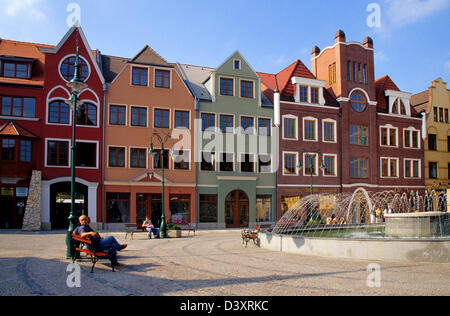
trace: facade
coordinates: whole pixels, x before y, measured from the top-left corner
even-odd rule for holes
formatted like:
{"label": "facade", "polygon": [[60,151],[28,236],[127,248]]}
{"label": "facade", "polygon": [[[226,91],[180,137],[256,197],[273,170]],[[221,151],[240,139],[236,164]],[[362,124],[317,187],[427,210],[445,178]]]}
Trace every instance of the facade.
{"label": "facade", "polygon": [[[183,220],[192,223],[196,223],[196,171],[193,163],[194,123],[195,118],[194,99],[179,72],[177,65],[169,63],[147,45],[135,58],[129,59],[107,56],[103,56],[103,68],[108,84],[108,91],[106,96],[105,149],[105,211],[104,218],[108,228],[120,226],[124,223],[134,223],[141,224],[147,215],[154,224],[159,226],[162,214],[163,198],[166,219]],[[155,134],[170,136],[165,144],[163,153],[161,143]],[[162,180],[164,176],[165,186],[164,198],[162,195]],[[150,156],[151,143],[156,154]]]}
{"label": "facade", "polygon": [[450,124],[449,120],[450,102],[450,91],[447,87],[447,84],[440,78],[434,80],[428,90],[412,96],[412,103],[415,109],[419,112],[423,111],[426,116],[426,130],[424,130],[425,142],[425,184],[428,192],[434,191],[440,194],[444,194],[449,190],[450,176]]}
{"label": "facade", "polygon": [[[67,33],[57,46],[52,48],[40,48],[45,57],[43,103],[45,113],[42,118],[42,129],[39,134],[42,140],[42,158],[41,162],[42,178],[42,224],[44,229],[62,229],[67,228],[67,221],[70,211],[70,201],[71,161],[75,158],[76,172],[76,215],[84,214],[90,217],[94,226],[102,220],[101,215],[102,204],[101,193],[102,184],[103,140],[104,79],[97,60],[98,52],[91,50],[81,27],[74,26]],[[74,68],[77,45],[79,46],[81,68],[80,73],[81,79],[89,86],[78,95],[80,100],[76,113],[76,137],[77,157],[72,157],[71,153],[72,141],[72,108],[65,102],[71,98],[71,92],[66,83],[74,78]]]}
{"label": "facade", "polygon": [[28,198],[31,194],[30,189],[30,183],[33,170],[42,171],[42,141],[40,133],[45,115],[45,102],[43,97],[44,81],[45,55],[38,49],[52,47],[45,45],[5,40],[0,40],[0,141],[1,147],[0,160],[0,203],[2,210],[0,214],[0,229],[21,229]]}
{"label": "facade", "polygon": [[277,135],[273,127],[273,105],[260,91],[260,78],[239,52],[235,52],[216,69],[187,65],[180,65],[185,77],[197,99],[196,156],[197,174],[198,228],[230,228],[247,227],[276,220],[276,186],[275,164],[276,157],[273,153]]}
{"label": "facade", "polygon": [[280,100],[279,150],[278,155],[280,163],[277,174],[277,201],[278,209],[277,218],[279,218],[302,198],[311,194],[320,194],[333,195],[341,192],[341,170],[338,166],[340,162],[340,139],[337,134],[340,127],[339,105],[325,88],[325,81],[317,79],[299,59],[276,75],[261,73],[263,91],[272,99],[275,93],[279,93]]}

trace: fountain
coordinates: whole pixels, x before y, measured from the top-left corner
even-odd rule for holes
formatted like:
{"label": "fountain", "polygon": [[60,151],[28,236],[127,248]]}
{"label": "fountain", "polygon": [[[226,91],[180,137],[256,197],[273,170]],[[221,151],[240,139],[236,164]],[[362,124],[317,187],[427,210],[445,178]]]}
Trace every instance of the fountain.
{"label": "fountain", "polygon": [[402,261],[419,261],[450,262],[450,215],[447,211],[447,196],[433,191],[421,195],[417,192],[397,192],[393,191],[375,192],[369,192],[361,188],[351,193],[342,193],[335,195],[329,195],[319,194],[305,197],[299,201],[284,214],[271,231],[263,233],[261,245],[270,249],[308,254],[338,257]]}

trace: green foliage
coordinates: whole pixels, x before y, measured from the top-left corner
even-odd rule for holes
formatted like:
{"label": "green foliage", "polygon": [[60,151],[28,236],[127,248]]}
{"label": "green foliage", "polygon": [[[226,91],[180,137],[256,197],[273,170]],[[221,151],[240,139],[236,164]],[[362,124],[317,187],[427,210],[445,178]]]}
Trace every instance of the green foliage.
{"label": "green foliage", "polygon": [[182,229],[178,226],[172,223],[167,223],[167,230],[180,230]]}

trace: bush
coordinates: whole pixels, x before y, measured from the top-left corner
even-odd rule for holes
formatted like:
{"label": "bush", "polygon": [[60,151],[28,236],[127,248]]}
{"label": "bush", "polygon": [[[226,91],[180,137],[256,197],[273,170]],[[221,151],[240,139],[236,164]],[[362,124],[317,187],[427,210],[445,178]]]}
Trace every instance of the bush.
{"label": "bush", "polygon": [[167,230],[180,230],[182,229],[178,226],[172,223],[167,223]]}

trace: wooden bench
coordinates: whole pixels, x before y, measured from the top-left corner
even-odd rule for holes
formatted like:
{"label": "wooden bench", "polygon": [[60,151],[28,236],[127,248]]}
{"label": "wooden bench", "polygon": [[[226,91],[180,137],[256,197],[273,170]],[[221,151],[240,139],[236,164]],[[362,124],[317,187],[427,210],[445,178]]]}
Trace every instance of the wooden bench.
{"label": "wooden bench", "polygon": [[243,240],[243,244],[245,243],[247,249],[248,244],[252,239],[254,243],[254,244],[258,246],[259,244],[259,236],[260,226],[256,226],[252,229],[254,230],[243,230],[241,233],[241,235]]}
{"label": "wooden bench", "polygon": [[170,223],[174,225],[179,226],[181,231],[186,231],[190,232],[188,234],[189,236],[192,231],[195,237],[195,228],[192,227],[188,221],[184,220],[171,220],[167,223]]}
{"label": "wooden bench", "polygon": [[90,273],[93,273],[94,268],[97,262],[104,259],[108,259],[111,263],[112,271],[115,272],[114,266],[110,254],[103,252],[98,252],[94,250],[92,243],[89,239],[83,238],[82,239],[80,235],[76,235],[75,233],[71,236],[74,241],[79,243],[79,245],[76,249],[77,254],[73,261],[74,262],[80,257],[79,255],[80,253],[84,253],[88,255],[92,263],[92,267],[91,268]]}
{"label": "wooden bench", "polygon": [[126,234],[125,238],[127,241],[127,237],[130,233],[131,236],[132,241],[134,233],[148,233],[145,228],[138,229],[138,227],[136,223],[132,223],[128,224],[125,224],[125,228]]}

